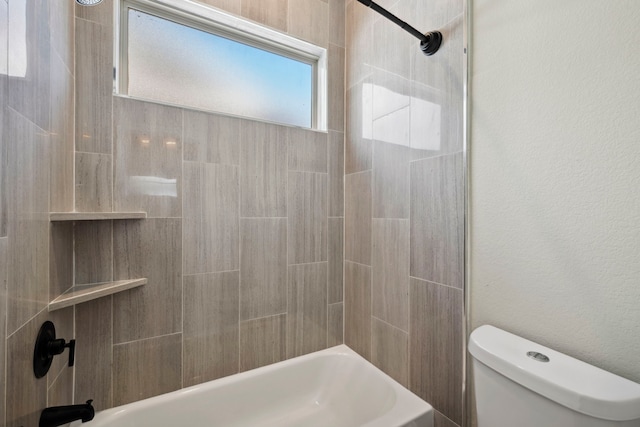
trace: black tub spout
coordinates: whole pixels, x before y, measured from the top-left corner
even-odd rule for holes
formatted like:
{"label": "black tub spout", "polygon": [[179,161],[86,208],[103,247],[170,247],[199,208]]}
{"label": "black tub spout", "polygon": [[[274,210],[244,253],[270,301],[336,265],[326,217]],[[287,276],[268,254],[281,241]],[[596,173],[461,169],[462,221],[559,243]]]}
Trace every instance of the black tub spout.
{"label": "black tub spout", "polygon": [[52,407],[44,409],[41,414],[39,423],[39,427],[55,427],[67,424],[80,419],[83,423],[93,419],[95,414],[94,409],[91,404],[93,400],[89,400],[86,404],[73,405]]}

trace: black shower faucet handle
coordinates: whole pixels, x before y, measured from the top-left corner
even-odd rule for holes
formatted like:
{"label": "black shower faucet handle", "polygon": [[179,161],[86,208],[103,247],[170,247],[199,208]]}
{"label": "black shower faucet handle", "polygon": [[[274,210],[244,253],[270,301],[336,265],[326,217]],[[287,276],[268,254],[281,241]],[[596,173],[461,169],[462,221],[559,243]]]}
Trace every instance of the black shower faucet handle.
{"label": "black shower faucet handle", "polygon": [[75,356],[75,339],[70,340],[68,343],[63,339],[55,339],[48,342],[47,346],[49,355],[53,356],[61,354],[65,348],[69,348],[69,362],[68,366],[70,367],[74,366]]}

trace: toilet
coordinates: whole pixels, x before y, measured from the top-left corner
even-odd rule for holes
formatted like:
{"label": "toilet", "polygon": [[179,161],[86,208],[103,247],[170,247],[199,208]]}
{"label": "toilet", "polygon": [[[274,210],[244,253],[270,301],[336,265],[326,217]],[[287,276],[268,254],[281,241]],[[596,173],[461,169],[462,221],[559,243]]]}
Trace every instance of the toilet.
{"label": "toilet", "polygon": [[611,373],[492,326],[486,325],[475,329],[470,336],[469,351],[473,358],[473,371],[478,427],[640,427],[640,385]]}

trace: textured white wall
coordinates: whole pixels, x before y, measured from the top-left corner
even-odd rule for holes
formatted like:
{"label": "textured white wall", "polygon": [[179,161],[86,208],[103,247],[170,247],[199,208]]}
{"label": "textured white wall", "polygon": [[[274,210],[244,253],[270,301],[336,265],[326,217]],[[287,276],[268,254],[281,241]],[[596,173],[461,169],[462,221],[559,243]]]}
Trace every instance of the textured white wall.
{"label": "textured white wall", "polygon": [[471,173],[471,313],[473,326],[493,324],[636,381],[640,378],[640,0],[553,0],[521,1],[503,0],[473,0],[472,4]]}

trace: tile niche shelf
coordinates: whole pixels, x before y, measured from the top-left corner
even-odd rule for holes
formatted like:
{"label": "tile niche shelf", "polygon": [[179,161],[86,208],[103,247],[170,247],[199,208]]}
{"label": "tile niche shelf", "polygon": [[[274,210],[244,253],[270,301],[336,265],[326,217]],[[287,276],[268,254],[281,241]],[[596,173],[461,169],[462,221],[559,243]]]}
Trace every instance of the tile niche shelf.
{"label": "tile niche shelf", "polygon": [[[82,284],[73,286],[56,298],[49,302],[48,307],[49,312],[61,309],[135,288],[147,284],[147,278],[137,278],[135,279],[130,279],[106,282]],[[121,220],[134,220],[147,218],[147,212],[50,212],[49,216],[50,222],[100,221]]]}
{"label": "tile niche shelf", "polygon": [[49,303],[48,308],[49,312],[68,307],[81,303],[89,301],[144,285],[148,282],[146,278],[140,278],[142,279],[123,280],[111,282],[98,283],[74,286],[70,289]]}
{"label": "tile niche shelf", "polygon": [[147,215],[146,212],[50,212],[50,221],[56,222],[57,221],[85,221],[108,220],[144,219],[146,219]]}

